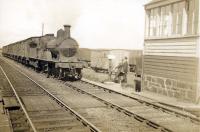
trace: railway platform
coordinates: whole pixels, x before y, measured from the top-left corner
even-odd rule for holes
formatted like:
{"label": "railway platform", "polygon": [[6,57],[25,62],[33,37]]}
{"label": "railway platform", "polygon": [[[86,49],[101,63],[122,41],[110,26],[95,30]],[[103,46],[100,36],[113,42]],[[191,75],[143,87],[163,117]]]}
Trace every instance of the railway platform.
{"label": "railway platform", "polygon": [[130,96],[137,96],[144,99],[145,100],[153,100],[150,102],[152,102],[167,106],[167,107],[174,108],[180,110],[184,112],[189,112],[195,115],[196,116],[200,117],[200,103],[196,104],[180,100],[177,99],[172,97],[168,97],[163,95],[150,92],[146,91],[138,92],[136,92],[134,88],[130,87],[122,87],[120,84],[112,82],[103,82],[105,83],[96,82],[89,80],[85,78],[81,79],[83,80],[97,85],[110,89],[126,94]]}

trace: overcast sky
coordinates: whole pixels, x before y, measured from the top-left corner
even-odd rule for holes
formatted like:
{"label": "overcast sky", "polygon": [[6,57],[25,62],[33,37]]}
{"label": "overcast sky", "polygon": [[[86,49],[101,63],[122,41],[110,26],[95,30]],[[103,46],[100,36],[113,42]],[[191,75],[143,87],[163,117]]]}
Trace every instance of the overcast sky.
{"label": "overcast sky", "polygon": [[143,49],[144,27],[144,9],[143,5],[151,0],[0,0],[0,47],[7,44],[27,38],[33,36],[41,36],[42,23],[44,23],[44,33],[56,33],[57,30],[63,27],[64,24],[69,24],[72,26],[71,31],[72,37],[76,39],[79,43],[80,47],[91,48],[110,48],[133,49]]}

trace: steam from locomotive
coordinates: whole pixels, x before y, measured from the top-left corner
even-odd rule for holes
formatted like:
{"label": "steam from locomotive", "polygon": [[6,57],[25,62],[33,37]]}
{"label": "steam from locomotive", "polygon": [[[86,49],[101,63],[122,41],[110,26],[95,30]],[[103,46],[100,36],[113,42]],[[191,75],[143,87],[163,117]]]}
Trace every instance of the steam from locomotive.
{"label": "steam from locomotive", "polygon": [[3,55],[10,58],[20,62],[28,66],[32,66],[35,70],[47,73],[47,77],[51,75],[60,79],[63,78],[71,78],[79,80],[82,76],[81,71],[85,64],[84,62],[79,60],[77,53],[79,46],[76,40],[72,38],[71,39],[70,30],[71,25],[64,25],[64,29],[65,30],[61,29],[57,31],[57,35],[58,36],[54,37],[54,34],[46,34],[45,36],[35,37],[28,38],[28,39],[13,43],[3,47]]}

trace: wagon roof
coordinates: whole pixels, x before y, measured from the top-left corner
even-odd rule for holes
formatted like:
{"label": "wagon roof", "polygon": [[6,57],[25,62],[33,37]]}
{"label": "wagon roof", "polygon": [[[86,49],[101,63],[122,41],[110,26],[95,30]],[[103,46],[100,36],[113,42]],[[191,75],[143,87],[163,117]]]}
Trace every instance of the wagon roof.
{"label": "wagon roof", "polygon": [[17,43],[20,43],[26,41],[30,39],[39,38],[43,37],[41,36],[33,36],[35,37],[30,37],[26,39],[14,42],[15,43],[7,44],[9,45],[13,45]]}

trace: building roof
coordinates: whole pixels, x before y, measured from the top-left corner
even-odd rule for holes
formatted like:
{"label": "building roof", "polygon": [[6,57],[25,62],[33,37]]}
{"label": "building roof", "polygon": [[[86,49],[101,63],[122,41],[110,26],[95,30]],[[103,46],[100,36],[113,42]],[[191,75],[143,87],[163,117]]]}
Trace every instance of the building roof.
{"label": "building roof", "polygon": [[145,5],[145,9],[149,9],[157,7],[166,5],[174,3],[180,1],[185,1],[183,0],[151,0],[150,2]]}
{"label": "building roof", "polygon": [[158,2],[162,1],[164,0],[152,0],[147,4]]}
{"label": "building roof", "polygon": [[151,0],[151,1],[145,4],[145,5],[149,5],[158,3],[163,1],[167,1],[165,0]]}

